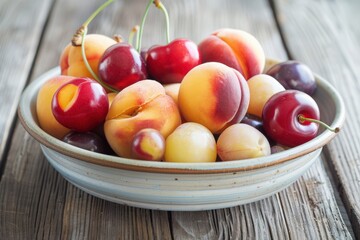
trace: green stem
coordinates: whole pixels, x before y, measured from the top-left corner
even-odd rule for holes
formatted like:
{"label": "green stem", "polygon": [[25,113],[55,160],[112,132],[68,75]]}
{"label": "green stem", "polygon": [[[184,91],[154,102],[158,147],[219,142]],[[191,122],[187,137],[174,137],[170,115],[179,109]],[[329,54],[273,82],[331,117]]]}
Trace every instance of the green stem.
{"label": "green stem", "polygon": [[165,16],[166,26],[166,37],[167,43],[170,43],[170,24],[169,15],[165,7],[162,3],[161,1],[157,0],[154,1],[155,6],[161,10]]}
{"label": "green stem", "polygon": [[306,121],[313,122],[318,124],[322,126],[331,131],[336,133],[340,131],[341,130],[337,127],[335,128],[331,128],[330,126],[323,122],[319,120],[305,117],[304,116],[300,114],[298,117],[298,121],[299,119],[300,123],[302,123]]}
{"label": "green stem", "polygon": [[87,27],[94,18],[103,10],[110,4],[115,0],[108,0],[108,1],[104,3],[94,12],[92,14],[84,23],[83,26],[86,27]]}
{"label": "green stem", "polygon": [[141,42],[142,40],[143,30],[146,18],[148,14],[150,7],[154,0],[150,0],[147,5],[145,11],[145,12],[142,18],[140,27],[139,32],[137,36],[135,49],[140,53],[141,51]]}
{"label": "green stem", "polygon": [[[103,10],[111,3],[113,2],[113,0],[109,0],[103,4],[87,19],[79,29],[75,35],[72,43],[76,43],[76,40],[79,40],[79,36],[80,34],[81,44],[81,52],[84,63],[87,69],[95,80],[100,84],[106,89],[114,92],[118,92],[118,90],[114,88],[113,88],[102,81],[95,73],[91,67],[87,59],[85,51],[85,39],[87,34],[88,28],[88,26],[93,19]],[[73,44],[76,45],[78,44]]]}
{"label": "green stem", "polygon": [[133,27],[129,35],[128,42],[130,45],[133,45],[133,41],[134,37],[138,31],[139,30],[139,26],[137,25]]}

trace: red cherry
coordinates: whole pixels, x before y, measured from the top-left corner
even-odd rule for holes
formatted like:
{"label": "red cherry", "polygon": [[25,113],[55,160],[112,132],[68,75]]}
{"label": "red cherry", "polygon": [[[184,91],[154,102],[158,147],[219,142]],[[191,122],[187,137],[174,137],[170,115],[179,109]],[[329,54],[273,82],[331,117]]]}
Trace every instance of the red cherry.
{"label": "red cherry", "polygon": [[280,144],[291,147],[297,146],[306,142],[317,136],[319,125],[317,123],[306,120],[301,120],[300,116],[312,119],[319,120],[320,118],[320,114],[318,106],[314,99],[305,93],[297,90],[285,90],[274,95],[268,100],[263,109],[262,116],[264,129],[267,135],[268,136],[275,141]]}
{"label": "red cherry", "polygon": [[134,83],[147,78],[147,72],[144,60],[142,58],[138,52],[128,43],[121,42],[113,45],[106,50],[101,58],[99,62],[98,70],[100,79],[105,83],[116,89],[120,91],[124,88]]}
{"label": "red cherry", "polygon": [[149,49],[147,53],[146,63],[148,72],[150,77],[164,84],[169,83],[180,83],[185,75],[194,67],[200,64],[200,55],[196,44],[190,40],[184,39],[176,39],[164,46],[154,46]]}
{"label": "red cherry", "polygon": [[165,151],[165,140],[161,133],[158,130],[150,128],[144,128],[135,134],[133,138],[131,148],[133,157],[136,159],[146,160],[159,161],[162,159]]}
{"label": "red cherry", "polygon": [[90,79],[84,78],[77,78],[60,87],[55,93],[52,100],[52,112],[57,121],[64,126],[75,131],[82,132],[90,131],[91,130],[100,124],[105,120],[109,107],[109,103],[106,91],[100,84]]}
{"label": "red cherry", "polygon": [[74,146],[94,152],[103,153],[105,154],[110,152],[109,147],[105,139],[101,137],[95,133],[91,132],[76,132],[72,131],[66,135],[62,140],[67,143]]}
{"label": "red cherry", "polygon": [[293,89],[302,91],[310,95],[313,95],[317,87],[314,74],[308,66],[300,62],[293,60],[290,60],[276,64],[269,69],[266,73],[271,76],[278,80],[281,85],[286,89]]}

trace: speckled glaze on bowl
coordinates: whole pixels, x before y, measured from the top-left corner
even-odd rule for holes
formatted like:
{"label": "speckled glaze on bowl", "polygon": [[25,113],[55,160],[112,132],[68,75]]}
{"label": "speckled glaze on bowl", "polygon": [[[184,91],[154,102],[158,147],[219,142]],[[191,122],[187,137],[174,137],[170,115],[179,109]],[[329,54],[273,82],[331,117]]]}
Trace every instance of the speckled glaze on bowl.
{"label": "speckled glaze on bowl", "polygon": [[[266,157],[225,162],[207,163],[172,163],[135,160],[95,153],[78,148],[65,143],[49,135],[38,126],[36,114],[36,96],[41,85],[51,77],[59,75],[59,68],[54,68],[42,75],[31,83],[24,91],[19,104],[18,113],[21,122],[25,129],[40,143],[42,151],[50,163],[65,179],[86,192],[95,196],[117,203],[138,207],[151,209],[188,211],[213,209],[229,207],[256,201],[267,197],[285,188],[302,176],[307,169],[317,160],[323,146],[336,136],[336,133],[324,129],[316,138],[300,146]],[[341,128],[345,119],[345,109],[342,99],[335,89],[323,78],[316,76],[318,88],[314,97],[318,104],[321,111],[321,120],[333,127]],[[276,63],[276,60],[268,60],[268,65]]]}

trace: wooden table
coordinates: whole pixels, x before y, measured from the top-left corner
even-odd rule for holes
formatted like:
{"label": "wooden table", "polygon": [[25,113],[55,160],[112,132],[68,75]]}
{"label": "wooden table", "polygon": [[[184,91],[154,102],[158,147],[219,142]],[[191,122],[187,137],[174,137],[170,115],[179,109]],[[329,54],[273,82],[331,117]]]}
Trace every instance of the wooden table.
{"label": "wooden table", "polygon": [[[61,51],[70,40],[74,32],[103,1],[97,0],[1,0],[0,5],[0,101],[0,239],[304,239],[360,239],[360,124],[359,94],[360,90],[360,0],[275,0],[271,1],[263,0],[193,0],[163,1],[169,11],[171,23],[171,38],[180,37],[190,38],[197,43],[217,28],[228,27],[246,30],[258,38],[265,50],[267,57],[282,59],[296,59],[305,63],[335,86],[342,96],[346,105],[347,119],[344,127],[336,138],[326,146],[318,160],[305,175],[288,188],[266,199],[246,205],[217,210],[194,212],[170,212],[141,209],[119,205],[92,196],[80,190],[69,183],[51,167],[40,150],[39,144],[28,134],[19,123],[16,112],[21,93],[28,83],[45,71],[57,65]],[[126,38],[132,26],[139,23],[147,2],[146,0],[118,0],[97,17],[90,27],[89,31],[111,36],[117,32]],[[143,47],[158,43],[165,43],[164,18],[158,10],[151,8],[144,33]]]}

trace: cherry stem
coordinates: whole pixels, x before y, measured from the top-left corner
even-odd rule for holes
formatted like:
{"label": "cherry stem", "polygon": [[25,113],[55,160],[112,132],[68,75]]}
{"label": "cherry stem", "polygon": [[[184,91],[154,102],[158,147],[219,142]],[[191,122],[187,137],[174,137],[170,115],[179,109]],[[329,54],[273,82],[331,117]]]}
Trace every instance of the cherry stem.
{"label": "cherry stem", "polygon": [[91,67],[87,59],[85,51],[85,39],[87,34],[88,28],[88,26],[95,17],[102,11],[111,3],[113,2],[113,0],[109,0],[103,4],[94,12],[92,14],[83,24],[77,31],[73,38],[72,42],[74,46],[79,46],[79,39],[81,39],[81,52],[84,63],[87,69],[95,80],[100,84],[106,89],[114,92],[118,92],[119,91],[114,88],[113,88],[102,81],[95,73]]}
{"label": "cherry stem", "polygon": [[108,0],[108,1],[104,3],[94,12],[90,16],[84,23],[83,26],[87,27],[94,18],[102,11],[110,4],[115,0]]}
{"label": "cherry stem", "polygon": [[121,35],[117,34],[116,33],[113,37],[114,40],[118,43],[122,42],[123,41],[123,37]]}
{"label": "cherry stem", "polygon": [[135,49],[140,53],[141,51],[141,44],[143,32],[143,30],[146,18],[148,14],[150,7],[154,0],[150,0],[147,5],[143,16],[141,22],[138,35],[137,36]]}
{"label": "cherry stem", "polygon": [[298,119],[300,123],[304,123],[306,121],[313,122],[318,124],[322,126],[331,131],[336,133],[340,131],[339,127],[333,128],[331,127],[325,123],[321,121],[316,119],[308,118],[300,114],[299,116],[298,114]]}
{"label": "cherry stem", "polygon": [[170,26],[169,26],[170,24],[169,15],[165,7],[160,0],[154,0],[154,2],[155,6],[161,10],[165,16],[166,26],[166,37],[167,43],[170,43]]}
{"label": "cherry stem", "polygon": [[73,37],[71,41],[72,45],[75,46],[80,46],[82,41],[81,37],[83,37],[87,35],[85,34],[84,36],[84,31],[85,31],[92,20],[103,10],[111,3],[113,2],[113,0],[109,0],[103,4],[94,12],[91,15],[81,26],[76,32]]}
{"label": "cherry stem", "polygon": [[139,27],[138,25],[135,25],[132,29],[129,35],[128,42],[130,45],[133,45],[133,40],[136,33],[138,33]]}

